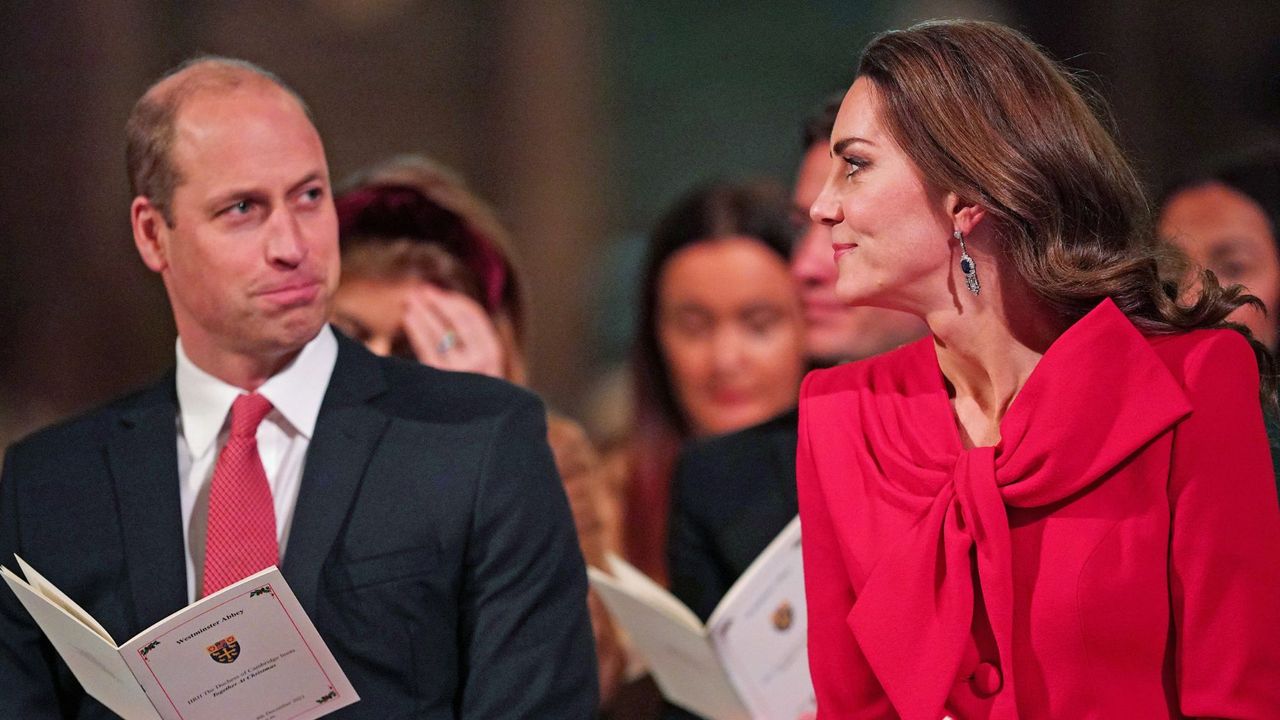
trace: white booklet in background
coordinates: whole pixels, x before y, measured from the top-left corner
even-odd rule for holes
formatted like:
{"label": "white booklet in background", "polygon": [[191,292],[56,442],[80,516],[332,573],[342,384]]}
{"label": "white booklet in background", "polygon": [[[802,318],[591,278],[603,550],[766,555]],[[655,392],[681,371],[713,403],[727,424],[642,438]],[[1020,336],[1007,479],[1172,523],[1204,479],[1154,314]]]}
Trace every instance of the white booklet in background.
{"label": "white booklet in background", "polygon": [[807,661],[807,629],[799,521],[797,517],[778,535],[729,590],[705,624],[680,601],[641,572],[613,554],[607,557],[611,573],[589,567],[590,582],[644,659],[666,699],[711,720],[796,720],[811,716],[816,707]]}
{"label": "white booklet in background", "polygon": [[100,624],[24,561],[16,558],[25,580],[1,566],[0,574],[59,652],[88,694],[126,720],[313,720],[359,700],[358,696],[276,567],[269,568],[202,599],[155,624],[119,647]]}

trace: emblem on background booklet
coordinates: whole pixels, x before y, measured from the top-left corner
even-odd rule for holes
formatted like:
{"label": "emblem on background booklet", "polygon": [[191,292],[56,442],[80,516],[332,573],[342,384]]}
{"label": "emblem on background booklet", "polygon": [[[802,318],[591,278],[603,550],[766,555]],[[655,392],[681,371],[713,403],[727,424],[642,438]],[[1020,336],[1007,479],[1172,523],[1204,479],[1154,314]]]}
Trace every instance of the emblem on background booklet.
{"label": "emblem on background booklet", "polygon": [[791,602],[784,600],[774,611],[771,617],[774,626],[778,631],[783,632],[789,629],[792,625],[794,617],[794,613]]}
{"label": "emblem on background booklet", "polygon": [[229,664],[235,661],[238,657],[240,653],[240,645],[233,635],[218,641],[213,645],[207,647],[210,657],[217,662],[225,664]]}

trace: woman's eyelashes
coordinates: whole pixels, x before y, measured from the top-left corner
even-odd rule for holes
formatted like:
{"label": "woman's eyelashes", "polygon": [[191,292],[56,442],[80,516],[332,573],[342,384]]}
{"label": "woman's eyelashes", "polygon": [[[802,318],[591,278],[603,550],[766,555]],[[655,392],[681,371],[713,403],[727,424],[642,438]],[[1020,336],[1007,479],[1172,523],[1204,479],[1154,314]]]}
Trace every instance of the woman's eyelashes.
{"label": "woman's eyelashes", "polygon": [[843,156],[842,159],[845,164],[845,177],[849,178],[869,164],[868,161],[863,158],[855,156]]}

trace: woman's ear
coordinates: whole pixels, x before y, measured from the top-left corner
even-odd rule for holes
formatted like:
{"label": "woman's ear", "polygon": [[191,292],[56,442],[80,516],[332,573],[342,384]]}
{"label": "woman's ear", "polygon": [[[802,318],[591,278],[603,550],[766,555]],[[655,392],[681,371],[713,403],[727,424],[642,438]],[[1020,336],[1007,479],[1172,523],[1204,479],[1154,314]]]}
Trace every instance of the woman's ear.
{"label": "woman's ear", "polygon": [[986,211],[984,207],[964,199],[954,193],[947,193],[947,211],[951,218],[953,229],[962,232],[966,237],[972,234],[985,218]]}

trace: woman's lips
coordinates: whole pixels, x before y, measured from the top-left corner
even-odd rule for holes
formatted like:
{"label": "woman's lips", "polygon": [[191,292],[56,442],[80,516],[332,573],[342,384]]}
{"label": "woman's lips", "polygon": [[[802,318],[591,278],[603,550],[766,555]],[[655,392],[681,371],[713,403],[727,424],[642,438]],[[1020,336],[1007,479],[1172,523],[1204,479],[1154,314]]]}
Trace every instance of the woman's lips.
{"label": "woman's lips", "polygon": [[852,251],[857,247],[856,243],[832,243],[833,253],[833,258],[836,262],[844,255]]}
{"label": "woman's lips", "polygon": [[715,403],[724,406],[734,406],[749,402],[754,398],[754,394],[747,390],[731,389],[718,389],[712,392],[712,397]]}

